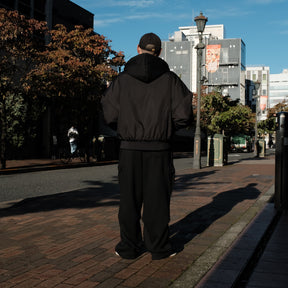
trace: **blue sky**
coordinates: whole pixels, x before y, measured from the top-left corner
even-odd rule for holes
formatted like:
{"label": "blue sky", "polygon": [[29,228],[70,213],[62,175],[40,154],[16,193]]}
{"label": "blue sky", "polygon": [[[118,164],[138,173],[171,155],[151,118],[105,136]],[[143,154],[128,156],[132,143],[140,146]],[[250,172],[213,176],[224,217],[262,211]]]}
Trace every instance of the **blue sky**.
{"label": "blue sky", "polygon": [[157,33],[162,40],[167,40],[179,27],[195,25],[194,19],[201,11],[208,19],[207,25],[224,24],[226,38],[241,38],[244,42],[246,46],[246,65],[264,65],[270,67],[270,73],[277,74],[288,68],[288,0],[244,0],[240,1],[222,0],[217,1],[213,0],[204,0],[200,1],[186,0],[128,0],[124,1],[120,0],[71,0],[75,3],[94,14],[94,31],[105,36],[112,41],[110,44],[114,50],[124,52],[126,61],[137,54],[136,48],[140,38],[144,33],[151,32]]}

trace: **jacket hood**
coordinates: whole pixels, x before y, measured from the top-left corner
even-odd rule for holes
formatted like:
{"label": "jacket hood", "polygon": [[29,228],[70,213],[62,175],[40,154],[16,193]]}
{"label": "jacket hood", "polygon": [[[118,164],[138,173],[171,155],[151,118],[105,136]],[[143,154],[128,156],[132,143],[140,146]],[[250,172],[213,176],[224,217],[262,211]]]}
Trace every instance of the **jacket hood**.
{"label": "jacket hood", "polygon": [[168,65],[165,61],[158,57],[147,53],[143,53],[136,56],[132,58],[127,62],[125,67],[124,72],[128,73],[131,76],[143,82],[148,83],[149,83],[160,77],[162,75],[170,70]]}

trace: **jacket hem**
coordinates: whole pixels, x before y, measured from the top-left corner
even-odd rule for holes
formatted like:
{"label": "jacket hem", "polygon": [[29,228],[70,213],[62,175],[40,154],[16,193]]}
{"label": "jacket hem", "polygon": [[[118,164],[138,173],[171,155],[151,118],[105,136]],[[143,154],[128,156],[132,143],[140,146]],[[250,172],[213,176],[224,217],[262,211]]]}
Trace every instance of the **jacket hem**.
{"label": "jacket hem", "polygon": [[171,145],[167,142],[149,141],[122,141],[121,140],[120,149],[133,150],[154,150],[158,151],[159,150],[169,150],[171,149]]}

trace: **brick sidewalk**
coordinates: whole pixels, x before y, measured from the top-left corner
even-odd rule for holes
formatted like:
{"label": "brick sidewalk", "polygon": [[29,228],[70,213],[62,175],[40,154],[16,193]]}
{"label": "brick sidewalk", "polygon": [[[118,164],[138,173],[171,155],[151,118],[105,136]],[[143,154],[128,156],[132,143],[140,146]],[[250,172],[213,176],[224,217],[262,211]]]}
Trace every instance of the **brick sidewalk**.
{"label": "brick sidewalk", "polygon": [[177,246],[182,251],[173,258],[156,261],[151,261],[151,254],[146,254],[135,260],[124,260],[114,255],[114,246],[119,240],[119,231],[117,217],[119,200],[119,196],[114,190],[104,194],[100,187],[83,189],[71,192],[23,200],[9,208],[0,210],[0,288],[18,287],[27,288],[38,287],[55,288],[126,287],[158,288],[167,287],[195,262],[198,257],[202,254],[216,241],[254,204],[256,200],[274,184],[274,163],[272,155],[271,161],[262,160],[248,161],[222,167],[210,167],[196,171],[192,169],[183,170],[176,175],[177,179],[171,202],[171,239]]}

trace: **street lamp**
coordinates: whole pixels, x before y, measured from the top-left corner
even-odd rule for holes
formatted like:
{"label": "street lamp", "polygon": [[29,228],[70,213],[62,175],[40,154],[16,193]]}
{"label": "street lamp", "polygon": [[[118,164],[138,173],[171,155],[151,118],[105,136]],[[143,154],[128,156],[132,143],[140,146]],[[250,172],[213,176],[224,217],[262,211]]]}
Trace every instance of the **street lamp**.
{"label": "street lamp", "polygon": [[202,35],[205,28],[206,23],[209,19],[203,15],[200,11],[200,15],[194,18],[195,23],[196,22],[198,34],[199,36],[199,42],[196,46],[195,49],[197,49],[197,109],[196,128],[194,138],[194,151],[193,168],[196,169],[201,169],[201,136],[200,121],[201,99],[201,85],[202,83],[201,78],[202,56],[202,52],[205,47],[205,44],[203,43],[203,39]]}
{"label": "street lamp", "polygon": [[255,103],[255,126],[254,131],[255,129],[254,142],[254,155],[257,156],[258,156],[258,129],[257,125],[258,121],[257,122],[258,112],[258,105],[259,107],[258,98],[258,91],[260,87],[261,83],[259,81],[255,81],[254,84],[255,97],[254,95]]}

